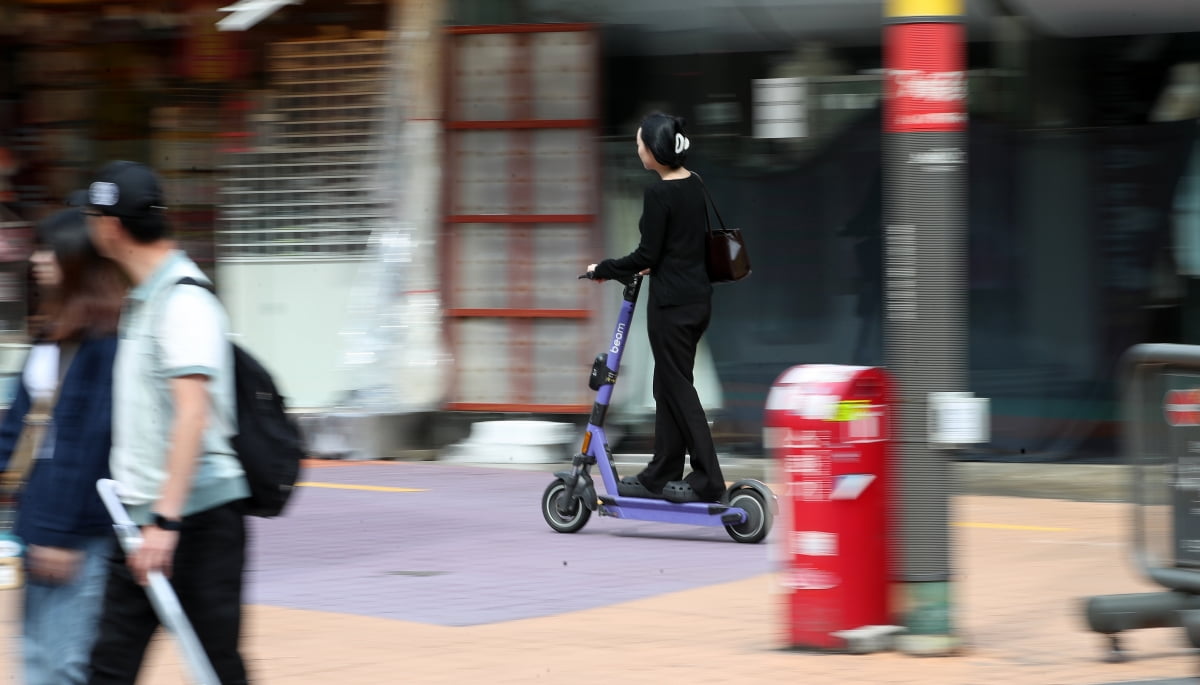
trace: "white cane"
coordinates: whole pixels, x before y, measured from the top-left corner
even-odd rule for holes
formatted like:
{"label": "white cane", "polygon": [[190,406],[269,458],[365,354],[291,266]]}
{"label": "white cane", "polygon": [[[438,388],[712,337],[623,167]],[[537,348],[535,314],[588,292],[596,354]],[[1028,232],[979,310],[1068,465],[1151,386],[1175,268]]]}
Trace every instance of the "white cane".
{"label": "white cane", "polygon": [[[148,574],[147,594],[163,626],[175,635],[184,658],[195,682],[199,685],[220,685],[220,681],[212,667],[205,651],[185,614],[171,585],[161,572],[154,571]],[[142,541],[140,529],[130,518],[118,496],[119,483],[110,479],[102,479],[97,482],[97,489],[113,521],[113,526],[120,544],[127,555],[132,555],[140,548]]]}

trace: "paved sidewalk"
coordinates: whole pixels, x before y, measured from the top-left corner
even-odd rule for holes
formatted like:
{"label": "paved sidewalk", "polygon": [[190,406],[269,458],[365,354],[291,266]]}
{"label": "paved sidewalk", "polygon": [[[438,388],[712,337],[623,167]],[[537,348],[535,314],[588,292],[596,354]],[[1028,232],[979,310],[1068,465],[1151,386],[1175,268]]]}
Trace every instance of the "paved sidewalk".
{"label": "paved sidewalk", "polygon": [[[962,494],[1059,499],[1078,501],[1117,502],[1125,501],[1129,494],[1130,467],[1122,463],[1106,464],[990,462],[950,461],[948,465],[949,472],[955,479]],[[769,458],[732,457],[721,455],[722,469],[728,482],[741,478],[754,478],[766,481],[774,477],[775,464]],[[618,454],[618,467],[622,473],[637,469],[649,459],[650,455]],[[501,467],[526,470],[551,471],[569,468],[569,463],[551,464],[528,464],[512,463]]]}
{"label": "paved sidewalk", "polygon": [[[542,520],[536,503],[548,479],[544,472],[424,463],[352,464],[330,462],[310,470],[296,509],[280,521],[255,521],[246,644],[256,682],[295,684],[584,682],[607,678],[626,683],[867,683],[1053,685],[1180,681],[1195,672],[1197,661],[1177,629],[1131,632],[1125,642],[1136,658],[1128,664],[1102,664],[1102,640],[1084,629],[1079,602],[1087,595],[1153,590],[1133,573],[1126,551],[1127,506],[1114,504],[971,495],[956,499],[956,536],[962,570],[956,609],[967,648],[959,657],[922,659],[893,654],[858,656],[814,654],[779,650],[777,605],[768,545],[736,545],[720,531],[594,518],[578,535],[554,535]],[[15,682],[16,594],[0,592],[0,683]],[[185,683],[171,642],[159,637],[140,684]]]}

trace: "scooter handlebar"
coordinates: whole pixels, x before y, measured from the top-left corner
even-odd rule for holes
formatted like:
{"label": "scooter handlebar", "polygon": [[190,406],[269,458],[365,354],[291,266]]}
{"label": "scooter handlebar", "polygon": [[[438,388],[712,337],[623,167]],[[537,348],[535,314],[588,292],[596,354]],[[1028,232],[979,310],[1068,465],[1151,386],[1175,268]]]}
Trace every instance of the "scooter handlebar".
{"label": "scooter handlebar", "polygon": [[[642,275],[637,274],[625,277],[619,277],[615,279],[610,279],[626,286],[632,285],[635,281],[640,280],[641,276]],[[608,279],[601,279],[596,276],[594,271],[590,272],[587,272],[578,276],[578,279],[586,279],[596,281],[610,280]]]}

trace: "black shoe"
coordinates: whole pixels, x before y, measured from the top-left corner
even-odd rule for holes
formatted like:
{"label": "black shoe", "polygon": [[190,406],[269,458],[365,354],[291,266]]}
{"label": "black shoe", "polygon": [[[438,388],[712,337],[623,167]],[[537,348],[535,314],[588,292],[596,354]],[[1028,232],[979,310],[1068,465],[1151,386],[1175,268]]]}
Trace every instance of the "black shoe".
{"label": "black shoe", "polygon": [[663,489],[663,498],[674,503],[683,503],[698,502],[702,499],[686,481],[671,481],[666,484]]}
{"label": "black shoe", "polygon": [[644,486],[636,476],[626,476],[619,481],[618,486],[618,495],[626,497],[648,498],[655,499],[662,499],[663,495],[651,491]]}
{"label": "black shoe", "polygon": [[706,502],[719,502],[724,493],[719,493],[714,496],[705,496],[698,493],[694,490],[690,484],[685,481],[670,481],[664,487],[662,497],[668,501],[675,503]]}

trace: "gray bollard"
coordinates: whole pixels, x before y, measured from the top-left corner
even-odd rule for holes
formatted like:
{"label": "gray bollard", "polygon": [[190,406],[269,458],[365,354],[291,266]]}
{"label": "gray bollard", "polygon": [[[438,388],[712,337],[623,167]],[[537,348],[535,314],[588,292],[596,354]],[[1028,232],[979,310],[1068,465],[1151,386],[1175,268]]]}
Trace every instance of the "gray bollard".
{"label": "gray bollard", "polygon": [[1178,592],[1159,592],[1099,596],[1086,599],[1085,613],[1090,630],[1105,634],[1112,634],[1128,630],[1165,627],[1180,627],[1184,624],[1179,612],[1187,610],[1200,610],[1200,596]]}
{"label": "gray bollard", "polygon": [[1200,648],[1200,610],[1194,609],[1187,609],[1177,612],[1189,643],[1194,648]]}
{"label": "gray bollard", "polygon": [[1167,627],[1184,627],[1189,640],[1194,647],[1200,647],[1200,595],[1172,591],[1162,592],[1099,596],[1088,599],[1085,605],[1085,613],[1090,630],[1107,635],[1109,642],[1109,651],[1105,660],[1111,663],[1125,662],[1128,658],[1121,645],[1119,633],[1128,630]]}

